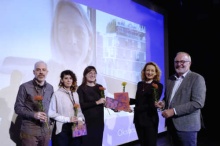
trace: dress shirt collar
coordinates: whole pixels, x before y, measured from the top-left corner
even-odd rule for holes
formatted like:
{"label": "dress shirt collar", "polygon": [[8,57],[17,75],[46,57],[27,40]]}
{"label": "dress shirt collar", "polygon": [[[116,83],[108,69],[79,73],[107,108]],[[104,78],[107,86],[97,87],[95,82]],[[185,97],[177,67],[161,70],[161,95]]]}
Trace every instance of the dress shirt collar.
{"label": "dress shirt collar", "polygon": [[175,79],[177,80],[185,78],[185,77],[188,73],[190,71],[187,71],[187,72],[183,74],[183,75],[179,77],[176,75],[174,75]]}

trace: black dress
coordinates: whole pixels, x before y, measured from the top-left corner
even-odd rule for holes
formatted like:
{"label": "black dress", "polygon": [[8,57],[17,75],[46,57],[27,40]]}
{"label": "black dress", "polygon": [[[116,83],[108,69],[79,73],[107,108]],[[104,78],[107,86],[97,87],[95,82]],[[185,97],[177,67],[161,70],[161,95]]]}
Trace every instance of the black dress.
{"label": "black dress", "polygon": [[143,81],[142,81],[137,84],[136,98],[134,99],[130,99],[130,104],[135,104],[134,113],[134,122],[138,138],[140,142],[141,146],[156,146],[157,144],[157,138],[158,130],[159,118],[157,109],[154,105],[155,99],[153,93],[153,88],[152,83],[156,83],[158,86],[158,91],[157,89],[158,97],[159,99],[162,93],[163,87],[163,85],[161,83],[154,81],[151,83],[147,83]]}
{"label": "black dress", "polygon": [[99,88],[101,85],[99,84],[94,85],[93,87],[85,85],[80,85],[77,90],[77,92],[79,96],[80,105],[83,113],[84,114],[87,127],[87,135],[82,137],[83,139],[82,146],[92,146],[90,145],[98,146],[102,146],[103,135],[104,129],[104,106],[103,104],[97,105],[96,102],[98,100],[101,98],[101,92]]}

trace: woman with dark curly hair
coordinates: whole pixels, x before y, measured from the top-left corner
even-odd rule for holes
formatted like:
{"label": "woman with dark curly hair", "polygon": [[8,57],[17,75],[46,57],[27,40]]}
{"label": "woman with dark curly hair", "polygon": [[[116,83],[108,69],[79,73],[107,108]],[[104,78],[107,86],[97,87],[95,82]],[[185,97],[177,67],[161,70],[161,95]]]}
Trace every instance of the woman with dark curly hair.
{"label": "woman with dark curly hair", "polygon": [[75,74],[70,70],[65,70],[61,72],[60,78],[59,89],[55,91],[52,97],[49,110],[49,117],[54,119],[56,121],[56,125],[55,134],[52,139],[52,143],[58,146],[80,146],[82,141],[80,137],[73,138],[72,135],[72,129],[73,123],[77,123],[81,125],[85,122],[84,116],[79,105],[77,112],[77,116],[75,116],[74,105],[76,104],[80,105],[79,103],[79,99],[78,95],[76,91],[77,87],[77,79]]}

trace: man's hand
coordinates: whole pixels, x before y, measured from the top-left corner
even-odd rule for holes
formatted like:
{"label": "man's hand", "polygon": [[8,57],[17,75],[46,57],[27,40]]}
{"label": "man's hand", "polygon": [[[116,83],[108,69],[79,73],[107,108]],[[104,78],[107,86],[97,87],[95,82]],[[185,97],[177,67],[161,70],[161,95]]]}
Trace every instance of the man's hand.
{"label": "man's hand", "polygon": [[47,122],[47,117],[46,113],[42,112],[37,112],[34,114],[34,118],[41,121],[42,122]]}
{"label": "man's hand", "polygon": [[167,109],[162,112],[162,115],[164,118],[168,118],[174,116],[175,112],[174,114],[174,109]]}

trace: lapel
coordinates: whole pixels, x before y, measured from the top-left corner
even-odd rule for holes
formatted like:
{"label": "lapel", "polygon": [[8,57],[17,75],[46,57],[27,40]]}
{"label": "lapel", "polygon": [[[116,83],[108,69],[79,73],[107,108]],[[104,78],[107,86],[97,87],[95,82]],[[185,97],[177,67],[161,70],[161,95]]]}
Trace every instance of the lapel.
{"label": "lapel", "polygon": [[175,82],[176,79],[174,75],[170,77],[167,87],[168,87],[167,91],[167,95],[168,99],[167,97],[168,104],[169,103],[171,96],[172,92]]}

